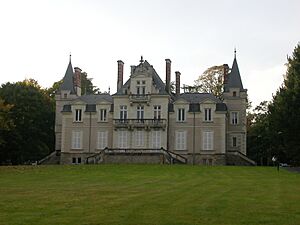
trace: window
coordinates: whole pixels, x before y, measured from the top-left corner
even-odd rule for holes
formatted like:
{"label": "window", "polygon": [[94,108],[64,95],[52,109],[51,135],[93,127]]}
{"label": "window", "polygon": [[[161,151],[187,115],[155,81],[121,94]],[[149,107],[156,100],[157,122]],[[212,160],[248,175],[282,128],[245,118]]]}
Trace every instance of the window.
{"label": "window", "polygon": [[102,122],[106,122],[107,120],[107,110],[105,109],[100,109],[100,121]]}
{"label": "window", "polygon": [[82,109],[75,109],[75,120],[73,121],[77,122],[81,122],[82,120]]}
{"label": "window", "polygon": [[236,125],[238,124],[238,112],[231,112],[231,124]]}
{"label": "window", "polygon": [[67,93],[64,93],[64,98],[67,98],[68,97]]}
{"label": "window", "polygon": [[207,121],[212,121],[211,108],[205,108],[204,111],[205,115],[204,120]]}
{"label": "window", "polygon": [[233,91],[233,97],[236,97],[236,91]]}
{"label": "window", "polygon": [[120,119],[122,120],[126,120],[127,118],[127,106],[123,105],[124,106],[120,106]]}
{"label": "window", "polygon": [[73,131],[72,134],[72,149],[82,149],[82,131]]}
{"label": "window", "polygon": [[107,147],[108,147],[108,132],[106,131],[99,131],[97,135],[97,149],[103,149]]}
{"label": "window", "polygon": [[81,164],[82,160],[81,157],[75,158],[77,157],[73,157],[72,160],[72,164]]}
{"label": "window", "polygon": [[154,119],[159,119],[157,120],[161,119],[161,106],[159,105],[155,105],[154,108]]}
{"label": "window", "polygon": [[161,132],[159,131],[152,131],[152,148],[157,148],[155,149],[161,148]]}
{"label": "window", "polygon": [[175,134],[175,141],[176,145],[175,149],[178,150],[186,150],[186,131],[176,131]]}
{"label": "window", "polygon": [[237,147],[237,137],[232,137],[232,147]]}
{"label": "window", "polygon": [[137,81],[137,86],[136,87],[137,91],[137,95],[145,95],[145,91],[146,87],[145,85],[145,81]]}
{"label": "window", "polygon": [[213,131],[204,131],[203,134],[203,150],[213,150]]}
{"label": "window", "polygon": [[141,147],[145,146],[144,145],[144,131],[140,130],[139,130],[135,132],[135,136],[136,146]]}
{"label": "window", "polygon": [[119,131],[118,134],[118,147],[121,148],[127,148],[128,146],[128,141],[127,143],[128,139],[127,141],[128,138],[127,131]]}
{"label": "window", "polygon": [[144,106],[137,106],[137,119],[140,120],[144,119]]}
{"label": "window", "polygon": [[185,109],[183,108],[179,108],[178,110],[177,121],[181,122],[185,121]]}

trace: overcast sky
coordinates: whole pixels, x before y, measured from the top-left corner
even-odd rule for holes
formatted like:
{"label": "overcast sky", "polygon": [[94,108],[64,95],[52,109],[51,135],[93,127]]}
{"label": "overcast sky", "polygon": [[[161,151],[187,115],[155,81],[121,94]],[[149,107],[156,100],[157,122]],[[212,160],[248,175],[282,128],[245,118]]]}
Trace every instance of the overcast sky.
{"label": "overcast sky", "polygon": [[294,48],[300,40],[300,0],[223,0],[153,0],[149,1],[141,0],[44,0],[8,1],[0,0],[0,62],[1,68],[0,83],[20,81],[26,78],[34,78],[42,87],[49,87],[64,76],[68,64],[70,51],[72,55],[72,64],[87,72],[89,77],[93,77],[93,83],[103,91],[107,91],[110,86],[112,94],[116,90],[117,66],[117,60],[121,59],[125,64],[124,82],[128,79],[131,65],[138,65],[141,54],[154,67],[163,80],[165,80],[165,59],[169,57],[172,61],[172,80],[175,80],[175,71],[181,71],[181,84],[192,84],[203,71],[209,67],[226,63],[231,67],[234,55],[234,46],[237,50],[237,59],[244,87],[248,89],[250,101],[255,105],[264,100],[269,100],[282,83],[287,54],[291,55]]}

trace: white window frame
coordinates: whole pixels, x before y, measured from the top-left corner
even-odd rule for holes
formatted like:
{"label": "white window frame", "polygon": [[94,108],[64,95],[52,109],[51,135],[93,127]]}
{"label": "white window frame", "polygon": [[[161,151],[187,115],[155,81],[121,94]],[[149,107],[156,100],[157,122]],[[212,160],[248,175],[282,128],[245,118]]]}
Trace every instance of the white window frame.
{"label": "white window frame", "polygon": [[161,144],[161,131],[157,130],[155,130],[151,132],[152,134],[151,142],[152,144],[152,148],[156,149],[160,149],[162,147]]}
{"label": "white window frame", "polygon": [[121,105],[120,108],[120,119],[122,120],[126,120],[127,118],[127,106],[125,105]]}
{"label": "white window frame", "polygon": [[128,148],[128,132],[125,130],[121,130],[117,132],[118,134],[118,148],[124,148],[122,149],[126,148],[124,149]]}
{"label": "white window frame", "polygon": [[82,131],[72,131],[72,139],[71,141],[72,149],[82,149],[83,133]]}
{"label": "white window frame", "polygon": [[142,81],[138,80],[137,83],[136,89],[137,91],[137,95],[145,95],[146,93],[146,83],[143,79]]}
{"label": "white window frame", "polygon": [[230,113],[230,123],[233,125],[238,125],[239,123],[239,112],[235,111],[234,111]]}
{"label": "white window frame", "polygon": [[161,105],[155,105],[153,106],[154,114],[154,119],[159,120],[161,119]]}
{"label": "white window frame", "polygon": [[186,140],[187,136],[187,132],[185,131],[175,131],[175,149],[178,150],[187,150],[187,142]]}
{"label": "white window frame", "polygon": [[210,108],[205,108],[204,111],[204,121],[209,122],[213,121],[212,114],[212,109]]}
{"label": "white window frame", "polygon": [[103,149],[107,147],[108,147],[108,131],[98,131],[97,134],[97,149]]}
{"label": "white window frame", "polygon": [[144,137],[145,135],[143,130],[137,130],[135,133],[135,145],[138,147],[144,147]]}
{"label": "white window frame", "polygon": [[143,120],[144,118],[144,106],[137,106],[137,119],[139,120]]}
{"label": "white window frame", "polygon": [[202,137],[203,143],[203,150],[213,150],[214,146],[213,147],[214,143],[214,132],[212,131],[203,131],[202,136],[203,134],[203,139]]}
{"label": "white window frame", "polygon": [[107,109],[100,109],[99,112],[99,121],[102,122],[107,122]]}
{"label": "white window frame", "polygon": [[75,109],[74,118],[74,122],[82,122],[82,109]]}
{"label": "white window frame", "polygon": [[185,108],[178,108],[177,113],[177,122],[184,122],[186,117]]}

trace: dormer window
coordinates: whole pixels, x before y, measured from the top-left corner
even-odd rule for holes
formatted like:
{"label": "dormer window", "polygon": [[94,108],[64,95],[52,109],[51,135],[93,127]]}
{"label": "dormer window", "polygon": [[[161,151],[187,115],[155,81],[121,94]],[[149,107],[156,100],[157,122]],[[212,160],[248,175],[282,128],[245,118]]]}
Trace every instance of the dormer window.
{"label": "dormer window", "polygon": [[145,81],[143,80],[144,81],[139,81],[138,79],[137,84],[136,89],[137,87],[136,91],[137,89],[137,95],[145,95],[146,86],[145,85]]}
{"label": "dormer window", "polygon": [[233,91],[233,97],[236,97],[236,91]]}
{"label": "dormer window", "polygon": [[211,108],[205,108],[204,111],[205,115],[204,116],[204,121],[208,122],[212,121],[212,115],[211,111],[212,113]]}
{"label": "dormer window", "polygon": [[67,93],[63,93],[65,94],[63,95],[66,100],[67,97]]}
{"label": "dormer window", "polygon": [[107,120],[107,110],[105,109],[100,109],[100,118],[99,118],[101,122],[106,122]]}
{"label": "dormer window", "polygon": [[76,109],[75,112],[75,116],[74,121],[77,122],[82,122],[82,109]]}

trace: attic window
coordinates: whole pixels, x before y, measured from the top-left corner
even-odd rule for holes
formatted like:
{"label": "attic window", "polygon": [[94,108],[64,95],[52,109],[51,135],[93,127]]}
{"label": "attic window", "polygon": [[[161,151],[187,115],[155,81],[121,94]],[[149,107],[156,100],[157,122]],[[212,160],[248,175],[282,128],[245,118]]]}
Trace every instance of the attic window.
{"label": "attic window", "polygon": [[236,91],[233,91],[233,97],[236,97]]}
{"label": "attic window", "polygon": [[64,93],[63,98],[67,99],[65,98],[67,98],[67,93]]}

